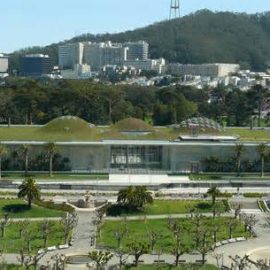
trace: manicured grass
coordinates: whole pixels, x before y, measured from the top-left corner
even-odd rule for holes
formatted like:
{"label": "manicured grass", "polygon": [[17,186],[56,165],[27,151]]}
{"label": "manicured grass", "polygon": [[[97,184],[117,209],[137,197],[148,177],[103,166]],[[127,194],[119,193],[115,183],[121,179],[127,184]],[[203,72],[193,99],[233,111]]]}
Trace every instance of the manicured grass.
{"label": "manicured grass", "polygon": [[65,213],[65,212],[49,209],[34,205],[33,204],[31,209],[29,209],[25,201],[17,199],[1,199],[0,202],[0,216],[7,214],[12,218],[30,218],[51,217],[60,217],[66,214]]}
{"label": "manicured grass", "polygon": [[[188,213],[191,208],[195,210],[196,212],[203,213],[211,212],[213,208],[212,207],[212,203],[211,201],[191,200],[155,200],[153,204],[147,205],[143,214],[150,215],[171,214],[183,214]],[[223,201],[217,201],[216,205],[217,209],[217,211],[222,213],[226,211],[226,207]]]}
{"label": "manicured grass", "polygon": [[[9,127],[0,127],[0,141],[13,141],[18,140],[45,141],[49,142],[58,141],[97,141],[105,139],[131,139],[129,138],[140,140],[150,139],[157,140],[174,140],[178,138],[180,134],[189,134],[189,131],[185,130],[176,130],[167,127],[161,128],[155,128],[155,132],[145,135],[131,135],[133,136],[124,135],[113,128],[106,127],[84,128],[80,129],[78,128],[67,130],[60,128],[56,130],[51,130],[50,128],[33,126],[16,127],[13,126]],[[215,135],[233,135],[240,136],[240,140],[245,141],[270,141],[270,131],[264,130],[254,130],[235,128],[230,128],[223,132],[217,133],[213,133]],[[207,133],[211,133],[211,132],[204,132]]]}
{"label": "manicured grass", "polygon": [[[213,208],[211,200],[153,200],[155,201],[151,204],[146,205],[144,210],[139,212],[127,212],[127,209],[117,205],[113,205],[108,211],[108,215],[116,216],[123,215],[160,215],[181,214],[185,214],[190,213],[190,210],[193,210],[193,212],[204,213],[208,213],[212,212]],[[216,202],[216,212],[223,213],[229,210],[228,207],[227,201],[224,200]]]}
{"label": "manicured grass", "polygon": [[[18,253],[22,249],[27,250],[27,245],[26,238],[23,236],[21,239],[19,231],[20,226],[19,223],[12,223],[7,226],[4,238],[0,238],[0,246],[4,253]],[[38,249],[44,248],[44,241],[42,238],[42,233],[41,226],[42,222],[30,222],[27,226],[26,231],[25,229],[24,235],[33,237],[31,244],[31,252],[36,253]],[[63,230],[63,226],[60,222],[56,221],[50,221],[50,226],[48,242],[48,246],[53,246],[63,244],[64,240]]]}
{"label": "manicured grass", "polygon": [[[110,175],[106,174],[55,174],[51,177],[47,174],[30,174],[30,176],[34,177],[36,180],[41,181],[43,180],[47,182],[49,180],[56,180],[60,182],[63,181],[73,181],[92,180],[108,180]],[[26,178],[24,174],[20,174],[4,173],[2,177],[3,180],[11,180],[22,179]]]}
{"label": "manicured grass", "polygon": [[[99,245],[111,248],[117,248],[117,242],[113,234],[126,226],[128,232],[124,238],[122,242],[122,246],[127,250],[127,245],[131,239],[136,239],[144,241],[150,244],[150,239],[148,235],[148,231],[151,230],[157,232],[161,236],[158,240],[156,245],[156,249],[165,252],[170,252],[172,248],[174,241],[174,237],[172,233],[168,227],[168,219],[161,219],[157,220],[150,220],[122,221],[106,221],[102,228],[102,238],[97,241],[99,241]],[[205,228],[209,234],[209,241],[213,241],[212,236],[212,232],[216,225],[220,228],[217,234],[217,241],[225,240],[229,238],[229,229],[227,224],[230,220],[229,218],[221,217],[215,219],[203,217],[202,220],[202,224],[200,225],[200,229]],[[183,218],[181,219],[176,219],[183,229],[184,228],[181,234],[182,239],[189,245],[194,245],[195,237],[195,226],[190,218]],[[237,221],[237,225],[233,230],[233,237],[238,237],[243,236],[248,237],[247,233],[244,230],[244,225]]]}
{"label": "manicured grass", "polygon": [[230,128],[225,131],[225,135],[238,135],[242,141],[269,141],[270,139],[270,131],[266,130],[254,130],[246,129],[234,128]]}
{"label": "manicured grass", "polygon": [[156,269],[169,270],[191,270],[189,269],[198,270],[217,270],[218,268],[213,265],[206,265],[202,266],[194,265],[184,265],[177,267],[172,266],[168,265],[139,265],[138,267],[134,267],[130,266],[129,268],[128,266],[124,269],[127,270],[136,270],[134,269],[141,270],[152,270]]}

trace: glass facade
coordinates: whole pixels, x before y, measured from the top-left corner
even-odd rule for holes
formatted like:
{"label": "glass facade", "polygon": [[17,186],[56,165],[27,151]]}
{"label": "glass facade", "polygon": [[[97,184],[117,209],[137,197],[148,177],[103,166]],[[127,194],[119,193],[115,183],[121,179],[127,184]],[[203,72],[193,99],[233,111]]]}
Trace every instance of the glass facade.
{"label": "glass facade", "polygon": [[111,168],[126,169],[130,168],[153,169],[161,169],[162,163],[162,146],[111,146]]}

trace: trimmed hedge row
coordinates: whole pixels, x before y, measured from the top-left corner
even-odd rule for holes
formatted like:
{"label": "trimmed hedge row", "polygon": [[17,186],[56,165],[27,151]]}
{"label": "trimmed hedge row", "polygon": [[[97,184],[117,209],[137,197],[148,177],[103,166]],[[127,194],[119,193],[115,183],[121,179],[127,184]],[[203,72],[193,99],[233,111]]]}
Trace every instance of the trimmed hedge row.
{"label": "trimmed hedge row", "polygon": [[38,201],[34,201],[34,204],[38,205],[38,206],[54,210],[62,211],[71,213],[74,212],[74,208],[69,205],[68,205],[65,203],[60,204],[56,204],[51,201],[37,200]]}

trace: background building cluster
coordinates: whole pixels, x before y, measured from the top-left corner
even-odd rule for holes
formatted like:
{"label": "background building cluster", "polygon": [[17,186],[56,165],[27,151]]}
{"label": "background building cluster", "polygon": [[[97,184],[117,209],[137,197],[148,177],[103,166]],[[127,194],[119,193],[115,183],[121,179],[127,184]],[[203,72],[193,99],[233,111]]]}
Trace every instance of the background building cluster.
{"label": "background building cluster", "polygon": [[149,44],[144,41],[121,43],[113,43],[109,41],[106,42],[94,43],[90,42],[72,43],[61,45],[59,47],[59,67],[64,77],[70,77],[72,73],[80,77],[84,77],[91,72],[98,72],[108,66],[122,67],[125,66],[147,71],[155,71],[160,74],[165,72],[165,59],[149,59]]}

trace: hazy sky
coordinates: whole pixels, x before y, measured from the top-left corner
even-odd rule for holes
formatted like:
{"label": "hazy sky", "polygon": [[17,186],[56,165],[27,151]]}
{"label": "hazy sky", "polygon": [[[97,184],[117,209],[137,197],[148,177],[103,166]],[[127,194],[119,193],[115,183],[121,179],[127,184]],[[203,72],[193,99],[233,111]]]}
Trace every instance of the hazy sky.
{"label": "hazy sky", "polygon": [[[170,0],[65,0],[0,0],[0,19],[1,23],[0,32],[0,52],[11,52],[17,49],[37,45],[44,45],[64,40],[83,33],[92,33],[119,32],[125,30],[130,30],[169,18],[169,10]],[[182,16],[200,9],[206,8],[211,10],[236,11],[252,13],[266,11],[270,10],[270,0],[259,0],[255,1],[247,0],[181,0],[182,4]]]}

